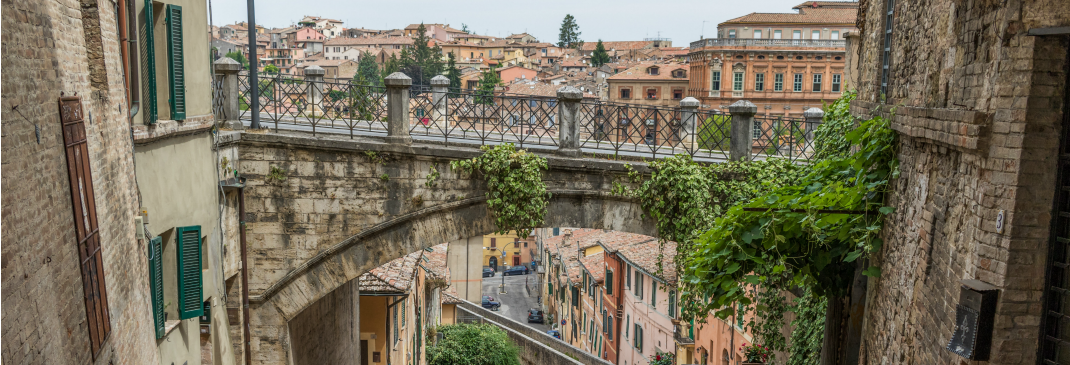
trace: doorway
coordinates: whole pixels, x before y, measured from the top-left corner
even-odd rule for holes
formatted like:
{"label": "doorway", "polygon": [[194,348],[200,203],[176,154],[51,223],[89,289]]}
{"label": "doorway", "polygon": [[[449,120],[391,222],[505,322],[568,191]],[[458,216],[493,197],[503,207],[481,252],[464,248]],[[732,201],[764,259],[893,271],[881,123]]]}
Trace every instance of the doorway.
{"label": "doorway", "polygon": [[519,266],[520,264],[520,258],[519,256],[515,256],[511,259],[513,259],[513,266]]}
{"label": "doorway", "polygon": [[497,271],[497,257],[491,256],[488,261],[488,265],[492,270]]}

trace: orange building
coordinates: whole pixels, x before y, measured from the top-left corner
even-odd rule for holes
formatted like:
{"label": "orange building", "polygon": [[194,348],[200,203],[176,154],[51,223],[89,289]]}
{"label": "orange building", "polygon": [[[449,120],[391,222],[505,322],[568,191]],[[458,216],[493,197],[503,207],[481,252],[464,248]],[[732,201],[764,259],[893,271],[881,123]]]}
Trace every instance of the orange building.
{"label": "orange building", "polygon": [[758,106],[758,115],[773,115],[800,116],[808,108],[821,106],[822,102],[836,99],[845,89],[843,72],[845,61],[845,33],[854,31],[858,2],[813,1],[794,7],[798,13],[753,13],[718,24],[718,37],[691,42],[689,57],[691,70],[688,95],[701,100],[703,108],[723,109],[738,100],[749,100]]}

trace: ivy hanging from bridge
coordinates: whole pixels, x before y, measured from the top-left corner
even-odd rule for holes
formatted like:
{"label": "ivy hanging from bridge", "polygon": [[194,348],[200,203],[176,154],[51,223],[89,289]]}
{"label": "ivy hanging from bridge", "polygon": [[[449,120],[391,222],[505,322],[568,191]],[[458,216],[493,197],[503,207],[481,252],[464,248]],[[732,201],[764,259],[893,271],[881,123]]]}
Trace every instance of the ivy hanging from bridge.
{"label": "ivy hanging from bridge", "polygon": [[485,145],[480,148],[484,153],[477,157],[467,160],[451,161],[451,168],[457,171],[473,174],[477,172],[482,174],[486,180],[487,188],[486,196],[488,208],[495,220],[498,234],[508,234],[511,230],[520,237],[526,237],[543,222],[550,196],[542,179],[543,171],[547,169],[546,159],[522,150],[517,150],[513,144],[507,143],[491,147]]}

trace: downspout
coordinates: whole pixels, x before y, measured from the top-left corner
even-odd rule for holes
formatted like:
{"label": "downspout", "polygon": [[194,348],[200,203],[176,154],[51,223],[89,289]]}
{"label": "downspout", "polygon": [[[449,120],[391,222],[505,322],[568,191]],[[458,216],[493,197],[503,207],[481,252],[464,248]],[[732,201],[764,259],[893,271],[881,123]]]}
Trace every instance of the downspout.
{"label": "downspout", "polygon": [[129,24],[128,11],[135,10],[128,8],[132,2],[128,3],[128,0],[117,0],[118,16],[117,26],[119,34],[122,62],[124,87],[126,91],[129,110],[128,113],[128,118],[133,118],[138,112],[140,102],[131,96],[131,89],[130,85],[132,77],[130,69],[134,67],[130,62],[130,49]]}
{"label": "downspout", "polygon": [[241,261],[242,289],[243,343],[244,361],[245,365],[251,365],[251,361],[249,313],[249,301],[247,259],[247,250],[245,226],[244,189],[244,185],[238,188],[239,216],[239,227],[240,249]]}

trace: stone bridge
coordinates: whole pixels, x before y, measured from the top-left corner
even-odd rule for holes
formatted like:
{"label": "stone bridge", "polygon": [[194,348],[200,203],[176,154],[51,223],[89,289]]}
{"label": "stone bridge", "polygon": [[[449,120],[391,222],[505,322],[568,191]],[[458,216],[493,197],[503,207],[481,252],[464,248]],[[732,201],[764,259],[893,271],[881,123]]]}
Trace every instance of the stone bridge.
{"label": "stone bridge", "polygon": [[[496,229],[485,204],[483,179],[454,172],[448,162],[480,155],[478,148],[402,142],[386,138],[329,139],[296,132],[273,133],[250,131],[222,133],[219,139],[220,162],[247,178],[244,189],[245,225],[247,239],[250,310],[250,345],[253,364],[293,364],[305,343],[315,344],[315,351],[344,351],[355,346],[353,342],[330,341],[345,334],[330,333],[329,326],[313,332],[313,339],[296,338],[292,321],[298,314],[367,271],[395,258],[436,244],[488,234]],[[543,176],[552,195],[544,225],[609,229],[656,236],[655,223],[644,214],[636,201],[610,194],[613,182],[626,176],[624,162],[546,154],[549,168]],[[440,174],[433,184],[428,184],[432,168]]]}

